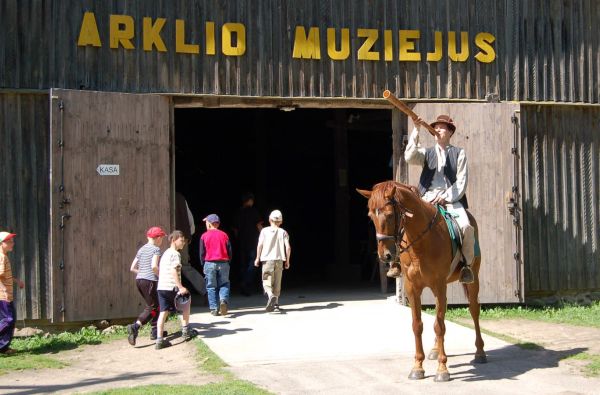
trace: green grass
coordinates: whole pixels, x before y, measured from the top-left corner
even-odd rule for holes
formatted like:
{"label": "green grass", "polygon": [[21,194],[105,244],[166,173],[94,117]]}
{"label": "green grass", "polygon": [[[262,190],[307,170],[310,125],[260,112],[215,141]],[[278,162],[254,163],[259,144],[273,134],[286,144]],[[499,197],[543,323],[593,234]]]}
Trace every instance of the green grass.
{"label": "green grass", "polygon": [[122,388],[99,392],[91,393],[97,395],[161,395],[165,394],[182,395],[192,395],[196,394],[209,395],[219,395],[223,394],[228,395],[266,395],[271,393],[260,389],[250,383],[239,380],[230,380],[224,382],[207,384],[202,386],[182,385],[159,385],[143,386],[131,388]]}
{"label": "green grass", "polygon": [[61,368],[69,365],[51,357],[59,352],[74,349],[83,345],[94,344],[99,344],[105,341],[109,341],[126,336],[126,331],[122,329],[114,334],[104,335],[94,327],[83,328],[76,332],[65,332],[44,336],[34,336],[26,338],[14,338],[11,344],[11,348],[15,349],[17,353],[11,356],[4,356],[0,357],[0,374],[4,374],[11,370],[39,369],[44,368]]}
{"label": "green grass", "polygon": [[588,376],[595,377],[600,376],[600,355],[585,353],[580,353],[569,357],[566,359],[582,360],[588,362],[583,368],[584,373]]}
{"label": "green grass", "polygon": [[[555,323],[563,323],[572,325],[592,327],[600,328],[600,300],[588,306],[567,305],[560,307],[525,307],[521,306],[501,307],[490,307],[482,306],[480,320],[492,319],[490,320],[505,319],[525,319]],[[455,308],[450,307],[446,314],[446,319],[452,321],[465,318],[471,318],[467,307]],[[434,314],[434,309],[426,309],[425,311],[430,314]]]}

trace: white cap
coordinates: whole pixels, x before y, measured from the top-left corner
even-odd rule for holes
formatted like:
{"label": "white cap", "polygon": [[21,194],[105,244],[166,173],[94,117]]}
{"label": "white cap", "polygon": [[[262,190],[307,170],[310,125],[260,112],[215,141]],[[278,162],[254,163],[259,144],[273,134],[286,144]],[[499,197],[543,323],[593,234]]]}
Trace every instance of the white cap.
{"label": "white cap", "polygon": [[279,222],[282,221],[282,215],[281,211],[277,210],[274,210],[270,213],[269,218],[270,220]]}

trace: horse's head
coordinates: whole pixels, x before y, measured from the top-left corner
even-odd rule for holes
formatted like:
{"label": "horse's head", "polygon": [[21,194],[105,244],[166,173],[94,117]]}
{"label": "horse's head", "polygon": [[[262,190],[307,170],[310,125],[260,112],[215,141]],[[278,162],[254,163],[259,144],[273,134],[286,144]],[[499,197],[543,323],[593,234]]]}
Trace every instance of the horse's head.
{"label": "horse's head", "polygon": [[357,192],[369,199],[368,204],[369,210],[368,214],[375,226],[378,254],[380,260],[385,263],[391,263],[396,260],[400,242],[403,236],[404,230],[404,222],[406,217],[412,217],[412,213],[402,205],[399,199],[400,194],[398,188],[402,184],[397,184],[393,182],[386,182],[375,185],[372,191],[357,189]]}

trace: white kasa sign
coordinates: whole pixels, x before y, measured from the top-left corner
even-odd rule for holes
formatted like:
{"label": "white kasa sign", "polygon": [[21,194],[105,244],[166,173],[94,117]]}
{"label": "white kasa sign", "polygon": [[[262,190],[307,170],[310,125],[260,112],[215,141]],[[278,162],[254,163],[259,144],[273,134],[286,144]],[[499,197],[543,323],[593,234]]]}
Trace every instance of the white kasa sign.
{"label": "white kasa sign", "polygon": [[118,176],[120,173],[120,165],[116,164],[99,164],[96,170],[99,175],[104,176]]}

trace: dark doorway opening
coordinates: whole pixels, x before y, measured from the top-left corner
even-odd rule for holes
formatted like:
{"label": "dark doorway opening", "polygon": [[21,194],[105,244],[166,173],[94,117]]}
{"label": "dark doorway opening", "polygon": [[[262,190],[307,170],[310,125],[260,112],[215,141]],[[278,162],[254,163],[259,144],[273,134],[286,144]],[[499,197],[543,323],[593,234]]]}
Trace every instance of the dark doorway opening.
{"label": "dark doorway opening", "polygon": [[[272,109],[175,109],[175,189],[184,195],[194,216],[197,229],[189,249],[192,265],[199,267],[197,240],[206,229],[201,220],[208,214],[217,212],[222,222],[221,229],[227,232],[235,243],[234,223],[244,192],[251,191],[255,196],[255,204],[268,226],[268,214],[276,208],[283,212],[283,228],[289,232],[292,249],[291,269],[284,273],[284,287],[339,282],[350,266],[357,275],[353,279],[378,288],[379,280],[373,280],[376,263],[369,243],[371,226],[367,217],[366,200],[355,192],[355,188],[369,188],[378,182],[392,178],[392,139],[391,112],[386,110],[330,109],[298,109],[288,112]],[[348,241],[344,245],[336,245],[336,211],[340,197],[347,200]],[[233,293],[237,291],[241,263],[234,258],[231,271]],[[348,248],[348,262],[336,262],[336,248]],[[345,144],[341,160],[339,153],[339,144]],[[341,126],[346,138],[339,139]],[[261,286],[257,276],[257,292]],[[338,178],[343,173],[344,183]]]}

